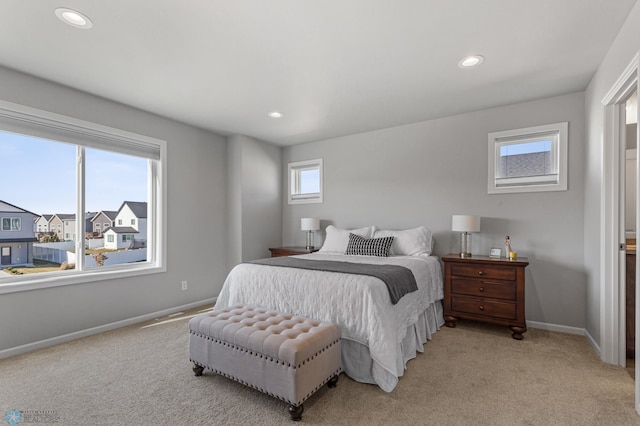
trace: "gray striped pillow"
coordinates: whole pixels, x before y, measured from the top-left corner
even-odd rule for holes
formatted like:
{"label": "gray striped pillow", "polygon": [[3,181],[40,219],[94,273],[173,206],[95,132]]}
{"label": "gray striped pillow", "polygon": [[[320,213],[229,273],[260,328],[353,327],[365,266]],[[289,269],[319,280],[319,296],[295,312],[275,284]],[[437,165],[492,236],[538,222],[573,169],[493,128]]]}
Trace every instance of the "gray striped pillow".
{"label": "gray striped pillow", "polygon": [[371,256],[388,257],[390,249],[394,239],[394,236],[368,239],[352,233],[349,233],[349,241],[345,255],[364,255]]}

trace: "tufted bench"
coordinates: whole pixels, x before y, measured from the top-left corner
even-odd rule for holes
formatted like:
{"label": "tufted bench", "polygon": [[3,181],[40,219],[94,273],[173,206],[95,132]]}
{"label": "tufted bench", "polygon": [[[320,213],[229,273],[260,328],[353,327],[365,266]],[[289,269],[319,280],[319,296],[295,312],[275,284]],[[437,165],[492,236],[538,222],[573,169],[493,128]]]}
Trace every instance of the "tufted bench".
{"label": "tufted bench", "polygon": [[208,369],[289,403],[289,412],[293,420],[300,420],[303,410],[303,402],[326,383],[331,387],[335,387],[341,368],[341,351],[340,344],[341,330],[338,325],[314,320],[253,306],[238,305],[196,316],[189,321],[189,347],[190,359],[194,364],[193,370],[196,376],[201,376],[204,368]]}

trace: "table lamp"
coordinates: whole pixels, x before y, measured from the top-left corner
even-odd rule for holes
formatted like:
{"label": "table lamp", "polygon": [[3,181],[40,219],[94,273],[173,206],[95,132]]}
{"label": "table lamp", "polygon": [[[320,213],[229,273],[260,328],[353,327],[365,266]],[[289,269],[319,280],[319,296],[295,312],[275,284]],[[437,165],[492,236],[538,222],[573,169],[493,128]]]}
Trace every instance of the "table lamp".
{"label": "table lamp", "polygon": [[320,222],[318,218],[301,218],[301,231],[307,231],[306,248],[308,250],[313,250],[314,248],[313,236],[313,232],[320,229]]}
{"label": "table lamp", "polygon": [[471,248],[471,232],[480,232],[480,217],[469,215],[452,215],[452,231],[459,232],[461,233],[461,241],[460,258],[467,258],[472,257],[470,252]]}

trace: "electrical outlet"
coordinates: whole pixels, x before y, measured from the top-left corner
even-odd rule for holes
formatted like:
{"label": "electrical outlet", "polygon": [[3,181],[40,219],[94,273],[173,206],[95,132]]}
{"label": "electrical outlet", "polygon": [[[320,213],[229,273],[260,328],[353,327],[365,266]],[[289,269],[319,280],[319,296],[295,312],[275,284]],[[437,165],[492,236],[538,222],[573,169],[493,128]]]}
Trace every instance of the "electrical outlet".
{"label": "electrical outlet", "polygon": [[181,282],[181,287],[182,291],[186,291],[188,288],[188,283],[186,280]]}

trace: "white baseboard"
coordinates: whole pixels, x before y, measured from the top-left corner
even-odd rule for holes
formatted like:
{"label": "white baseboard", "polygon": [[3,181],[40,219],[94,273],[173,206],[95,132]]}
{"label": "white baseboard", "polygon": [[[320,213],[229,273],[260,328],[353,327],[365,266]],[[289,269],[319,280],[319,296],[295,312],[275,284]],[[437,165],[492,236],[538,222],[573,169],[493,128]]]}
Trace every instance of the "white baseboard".
{"label": "white baseboard", "polygon": [[0,351],[0,359],[2,359],[21,354],[44,348],[64,343],[77,339],[112,330],[172,314],[177,312],[215,303],[218,297],[216,297],[196,302],[163,310],[119,321],[59,336]]}
{"label": "white baseboard", "polygon": [[573,327],[554,324],[538,322],[534,321],[527,321],[527,326],[533,328],[541,329],[558,332],[569,334],[581,335],[585,336],[587,331],[583,328]]}
{"label": "white baseboard", "polygon": [[593,349],[599,357],[601,357],[601,353],[599,345],[596,342],[591,335],[586,329],[582,328],[565,326],[532,321],[527,321],[527,327],[535,328],[564,333],[584,336]]}
{"label": "white baseboard", "polygon": [[600,346],[598,345],[589,332],[585,329],[585,333],[584,334],[587,340],[597,354],[599,358],[602,358]]}

